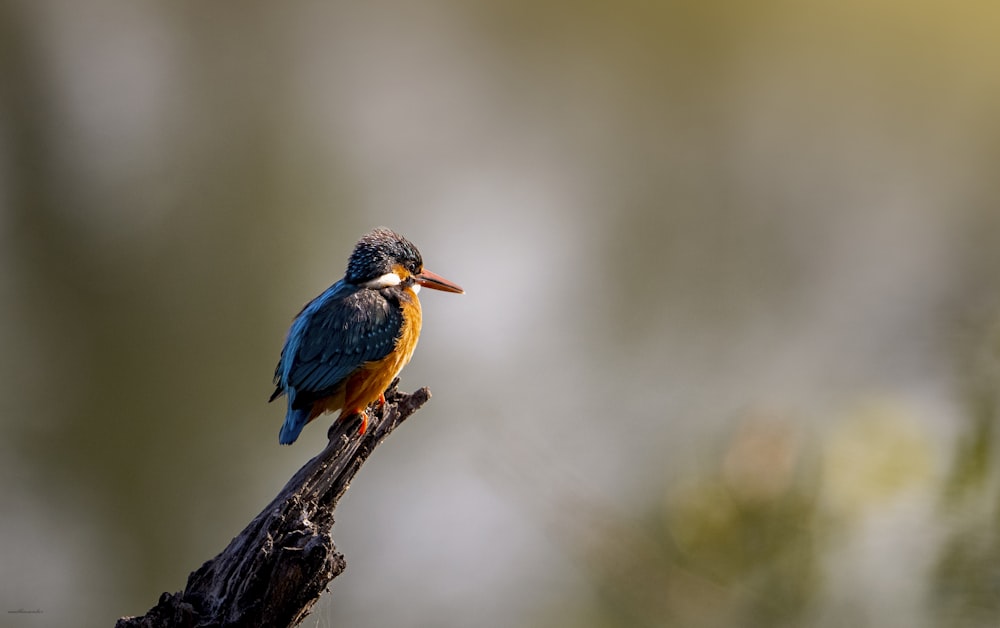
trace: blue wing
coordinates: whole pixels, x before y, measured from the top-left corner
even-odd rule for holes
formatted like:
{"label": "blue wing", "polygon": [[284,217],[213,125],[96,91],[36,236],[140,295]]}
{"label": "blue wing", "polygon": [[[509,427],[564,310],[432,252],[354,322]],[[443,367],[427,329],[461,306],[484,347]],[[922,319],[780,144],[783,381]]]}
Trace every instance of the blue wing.
{"label": "blue wing", "polygon": [[317,400],[333,393],[353,371],[365,363],[383,358],[395,348],[403,323],[401,307],[380,291],[358,288],[340,281],[332,286],[303,309],[292,324],[275,373],[276,388],[271,400],[285,392],[289,393],[290,409],[303,408]]}

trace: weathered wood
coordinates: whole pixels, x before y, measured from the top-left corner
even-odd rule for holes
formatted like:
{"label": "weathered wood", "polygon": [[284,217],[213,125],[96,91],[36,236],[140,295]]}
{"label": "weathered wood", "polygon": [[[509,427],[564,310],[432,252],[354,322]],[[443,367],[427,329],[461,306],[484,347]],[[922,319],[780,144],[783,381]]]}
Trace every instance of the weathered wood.
{"label": "weathered wood", "polygon": [[422,388],[411,394],[399,393],[394,382],[386,393],[386,404],[379,409],[375,403],[370,409],[368,432],[362,437],[357,437],[358,421],[334,422],[328,433],[329,443],[323,451],[304,465],[277,495],[220,554],[190,574],[185,590],[178,593],[164,593],[154,607],[143,616],[120,618],[115,628],[295,626],[306,617],[319,597],[346,566],[344,558],[336,549],[331,535],[335,508],[354,476],[376,447],[403,421],[419,409],[431,397],[428,388]]}

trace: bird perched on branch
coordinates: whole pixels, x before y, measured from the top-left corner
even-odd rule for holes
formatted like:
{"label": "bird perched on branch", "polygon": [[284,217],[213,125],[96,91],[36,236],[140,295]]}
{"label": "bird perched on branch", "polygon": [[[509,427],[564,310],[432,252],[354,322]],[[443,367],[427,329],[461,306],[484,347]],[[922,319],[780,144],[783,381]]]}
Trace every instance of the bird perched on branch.
{"label": "bird perched on branch", "polygon": [[288,402],[286,418],[279,434],[279,444],[292,444],[307,423],[323,413],[341,410],[338,421],[360,414],[359,434],[366,433],[368,420],[365,408],[377,399],[384,403],[383,393],[411,358],[420,334],[422,318],[418,292],[421,286],[453,293],[465,293],[461,287],[423,268],[422,258],[416,247],[405,238],[386,228],[377,228],[361,237],[351,254],[345,276],[305,306],[292,323],[275,371],[275,390],[269,401],[287,393]]}

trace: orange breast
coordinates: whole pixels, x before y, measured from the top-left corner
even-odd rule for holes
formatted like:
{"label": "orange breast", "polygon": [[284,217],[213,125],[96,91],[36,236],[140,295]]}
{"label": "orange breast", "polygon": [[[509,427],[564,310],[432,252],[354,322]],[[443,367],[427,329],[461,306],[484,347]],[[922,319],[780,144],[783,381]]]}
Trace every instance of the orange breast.
{"label": "orange breast", "polygon": [[417,344],[422,324],[422,316],[420,304],[416,294],[407,288],[404,293],[408,298],[401,299],[404,321],[399,339],[394,350],[383,359],[366,363],[347,379],[344,389],[344,395],[340,417],[346,417],[361,411],[380,396],[410,360]]}

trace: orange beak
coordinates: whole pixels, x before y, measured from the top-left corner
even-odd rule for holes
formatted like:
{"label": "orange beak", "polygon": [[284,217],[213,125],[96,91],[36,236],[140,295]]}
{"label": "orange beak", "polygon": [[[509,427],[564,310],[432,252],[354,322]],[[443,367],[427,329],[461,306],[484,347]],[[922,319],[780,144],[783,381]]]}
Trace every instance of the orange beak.
{"label": "orange beak", "polygon": [[413,277],[419,285],[429,288],[452,293],[464,294],[464,290],[456,284],[428,270],[425,269],[421,272]]}

